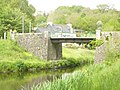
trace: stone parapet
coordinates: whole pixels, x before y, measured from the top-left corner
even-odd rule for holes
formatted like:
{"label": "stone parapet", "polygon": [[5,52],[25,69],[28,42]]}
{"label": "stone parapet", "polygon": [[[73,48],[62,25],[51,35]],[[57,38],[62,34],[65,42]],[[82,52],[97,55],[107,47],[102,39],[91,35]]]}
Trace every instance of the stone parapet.
{"label": "stone parapet", "polygon": [[94,62],[97,63],[99,63],[106,59],[108,50],[110,52],[112,52],[112,50],[119,51],[120,51],[120,32],[102,32],[101,34],[101,38],[104,42],[102,45],[96,48],[95,58]]}

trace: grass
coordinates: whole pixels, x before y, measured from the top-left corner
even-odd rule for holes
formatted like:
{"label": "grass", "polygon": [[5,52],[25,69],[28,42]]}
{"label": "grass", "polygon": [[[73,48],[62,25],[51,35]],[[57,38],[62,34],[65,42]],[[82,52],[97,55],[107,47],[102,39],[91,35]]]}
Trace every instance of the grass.
{"label": "grass", "polygon": [[81,60],[88,60],[89,58],[89,61],[93,61],[94,57],[93,58],[95,51],[96,50],[91,50],[78,48],[74,49],[76,48],[63,48],[63,58],[69,59],[67,58],[80,59],[81,57]]}
{"label": "grass", "polygon": [[108,57],[107,57],[105,62],[98,64],[94,64],[87,67],[82,68],[82,70],[78,72],[74,72],[72,75],[65,76],[60,79],[54,79],[54,81],[52,82],[47,82],[43,84],[44,85],[39,84],[36,86],[31,87],[31,90],[119,90],[120,88],[120,52],[111,51],[110,53],[109,51]]}
{"label": "grass", "polygon": [[13,42],[9,40],[0,40],[0,61],[8,61],[9,59],[9,61],[24,60],[34,60],[32,59],[37,60],[38,60],[38,58],[29,53],[24,49],[19,46],[18,46],[16,42]]}
{"label": "grass", "polygon": [[[46,62],[44,61],[40,61],[40,59],[29,53],[24,49],[22,48],[18,45],[17,44],[16,42],[13,42],[9,40],[0,40],[0,72],[6,72],[11,71],[9,72],[14,71],[23,71],[29,68],[27,64],[31,63],[34,64],[34,62],[36,66],[37,63],[40,63],[40,65]],[[30,63],[27,63],[28,62]]]}
{"label": "grass", "polygon": [[20,47],[20,46],[16,44],[18,43],[8,40],[0,40],[0,72],[15,72],[19,71],[19,72],[23,71],[21,72],[28,71],[38,71],[42,69],[50,69],[59,68],[74,67],[80,65],[82,66],[93,62],[94,54],[94,50],[80,49],[64,48],[63,49],[63,59],[55,61],[53,60],[54,61],[49,61],[41,60],[37,57],[28,52],[24,49]]}

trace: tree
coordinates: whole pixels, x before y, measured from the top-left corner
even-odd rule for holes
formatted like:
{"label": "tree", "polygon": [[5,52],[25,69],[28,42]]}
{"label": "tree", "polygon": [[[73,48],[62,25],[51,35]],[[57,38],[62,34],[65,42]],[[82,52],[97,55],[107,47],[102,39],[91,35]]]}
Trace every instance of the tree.
{"label": "tree", "polygon": [[105,4],[103,4],[96,6],[99,8],[93,10],[89,8],[87,8],[80,6],[74,6],[68,7],[70,6],[64,6],[57,8],[54,12],[50,13],[47,19],[47,21],[52,21],[54,23],[62,24],[71,23],[73,27],[73,28],[80,29],[87,31],[91,31],[93,32],[95,31],[97,27],[96,23],[98,22],[96,21],[101,21],[103,22],[103,26],[102,27],[103,31],[118,30],[116,31],[120,30],[120,11],[118,11],[109,5]]}
{"label": "tree", "polygon": [[4,35],[3,34],[5,31],[9,31],[10,29],[15,30],[18,32],[21,32],[22,24],[22,16],[26,17],[25,18],[25,32],[28,32],[28,25],[29,21],[34,21],[34,18],[33,13],[35,12],[35,8],[31,5],[29,5],[27,0],[1,0],[0,3],[0,37]]}
{"label": "tree", "polygon": [[[37,26],[41,26],[42,24],[42,26],[46,25],[47,23],[47,20],[48,14],[44,12],[39,11],[39,12],[35,17],[35,23]],[[45,23],[46,23],[46,24],[45,24]]]}
{"label": "tree", "polygon": [[97,5],[98,10],[103,13],[109,11],[110,10],[114,10],[114,9],[113,5],[112,8],[110,5],[104,4],[101,4]]}

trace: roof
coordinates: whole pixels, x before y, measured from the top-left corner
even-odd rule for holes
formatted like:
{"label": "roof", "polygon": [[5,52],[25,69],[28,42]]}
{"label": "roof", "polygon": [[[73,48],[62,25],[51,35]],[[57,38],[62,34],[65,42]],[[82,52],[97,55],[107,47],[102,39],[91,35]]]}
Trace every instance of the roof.
{"label": "roof", "polygon": [[37,27],[35,31],[38,33],[41,33],[45,31],[48,31],[52,33],[62,33],[60,32],[65,33],[71,33],[71,27],[67,25],[55,24],[50,25],[48,24],[46,28],[43,28]]}

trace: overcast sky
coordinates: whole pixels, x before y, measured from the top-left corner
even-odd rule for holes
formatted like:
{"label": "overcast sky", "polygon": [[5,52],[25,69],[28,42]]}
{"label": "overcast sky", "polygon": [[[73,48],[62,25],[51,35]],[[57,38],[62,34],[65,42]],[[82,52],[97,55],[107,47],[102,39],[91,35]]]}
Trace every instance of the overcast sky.
{"label": "overcast sky", "polygon": [[37,11],[42,11],[49,12],[55,10],[57,7],[62,6],[68,6],[77,5],[81,5],[85,7],[90,7],[92,9],[96,8],[97,5],[102,4],[107,4],[112,6],[113,4],[114,8],[115,8],[119,10],[120,10],[120,0],[28,0],[30,4],[31,4],[35,7]]}

